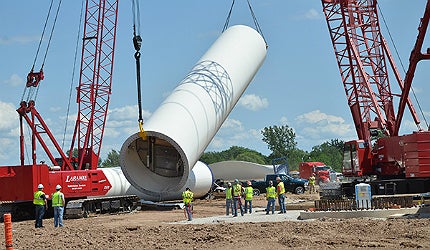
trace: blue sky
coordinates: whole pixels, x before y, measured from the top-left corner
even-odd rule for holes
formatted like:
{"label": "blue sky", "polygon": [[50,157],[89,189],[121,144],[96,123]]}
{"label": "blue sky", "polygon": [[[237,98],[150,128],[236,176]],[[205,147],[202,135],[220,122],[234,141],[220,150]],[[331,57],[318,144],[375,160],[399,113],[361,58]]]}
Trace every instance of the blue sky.
{"label": "blue sky", "polygon": [[[269,46],[267,57],[262,67],[207,149],[209,151],[221,151],[235,145],[254,149],[266,155],[270,153],[259,132],[265,127],[286,124],[295,130],[299,149],[310,151],[312,147],[332,139],[350,140],[356,138],[355,132],[336,62],[320,1],[260,0],[250,2]],[[217,38],[221,32],[232,1],[187,0],[179,1],[142,1],[140,5],[141,10],[142,62],[142,101],[145,120],[149,117]],[[50,1],[29,1],[18,0],[0,2],[1,29],[0,33],[0,165],[19,165],[19,122],[16,110],[24,90],[24,80],[32,65]],[[73,74],[74,54],[80,20],[81,1],[63,1],[59,18],[44,68],[45,79],[39,89],[36,107],[62,145],[72,76],[75,73],[73,89],[77,86],[78,70]],[[137,95],[132,40],[132,13],[130,0],[120,0],[117,41],[111,100],[101,155],[103,160],[111,149],[119,150],[126,137],[138,131]],[[426,1],[422,0],[407,1],[391,0],[380,0],[379,4],[402,62],[407,67],[409,55],[416,38],[419,19],[423,14]],[[424,79],[428,79],[425,62],[419,63],[413,87],[427,120],[430,109],[428,86]],[[236,24],[254,25],[245,0],[237,0],[230,21],[230,26]],[[64,144],[66,151],[69,147],[77,110],[76,93],[73,90]],[[416,129],[411,117],[406,113],[402,125],[402,133],[409,133]],[[396,54],[384,23],[382,31],[393,53]],[[394,56],[403,77],[404,73],[399,62],[399,57]],[[38,153],[38,161],[48,159],[43,154]],[[396,82],[392,81],[393,92],[398,92]],[[40,60],[36,65],[36,69],[40,69]]]}

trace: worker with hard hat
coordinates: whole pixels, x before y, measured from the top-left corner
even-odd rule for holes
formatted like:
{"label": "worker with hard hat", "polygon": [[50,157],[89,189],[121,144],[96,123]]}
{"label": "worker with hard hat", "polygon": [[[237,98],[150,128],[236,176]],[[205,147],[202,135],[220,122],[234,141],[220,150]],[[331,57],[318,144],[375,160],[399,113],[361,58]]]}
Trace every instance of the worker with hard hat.
{"label": "worker with hard hat", "polygon": [[62,188],[61,185],[57,185],[56,188],[56,193],[55,191],[52,195],[52,205],[54,212],[54,227],[63,227],[63,217],[65,204],[65,200],[64,195],[61,191]]}
{"label": "worker with hard hat", "polygon": [[315,174],[314,172],[311,177],[310,175],[309,182],[309,192],[311,195],[314,191],[315,193],[315,183],[316,179]]}
{"label": "worker with hard hat", "polygon": [[269,211],[272,211],[272,214],[274,214],[275,207],[276,189],[273,185],[273,181],[269,181],[269,185],[266,189],[266,199],[267,201],[266,214],[269,214]]}
{"label": "worker with hard hat", "polygon": [[34,196],[33,203],[35,206],[35,228],[39,228],[43,227],[43,219],[45,212],[48,208],[47,202],[47,198],[44,192],[43,191],[44,188],[43,184],[38,184],[36,193],[34,191]]}
{"label": "worker with hard hat", "polygon": [[239,183],[238,179],[235,179],[232,189],[233,197],[233,217],[237,217],[237,211],[238,207],[239,207],[242,217],[244,213],[242,204],[241,199],[241,198],[243,191],[242,185]]}
{"label": "worker with hard hat", "polygon": [[183,201],[185,206],[186,216],[187,214],[188,221],[191,221],[192,219],[192,212],[193,206],[192,208],[193,194],[194,196],[193,192],[191,192],[190,188],[187,187],[185,191],[182,194]]}
{"label": "worker with hard hat", "polygon": [[280,208],[280,214],[285,213],[286,213],[285,198],[285,189],[283,181],[282,182],[280,176],[276,177],[277,185],[277,191],[278,201]]}
{"label": "worker with hard hat", "polygon": [[253,189],[251,181],[247,181],[247,186],[244,190],[245,207],[244,208],[246,214],[249,210],[250,215],[252,212],[252,205],[253,193]]}
{"label": "worker with hard hat", "polygon": [[231,210],[233,215],[233,202],[232,189],[232,185],[229,181],[227,184],[227,187],[225,191],[226,193],[226,213],[227,217],[229,215],[229,211]]}

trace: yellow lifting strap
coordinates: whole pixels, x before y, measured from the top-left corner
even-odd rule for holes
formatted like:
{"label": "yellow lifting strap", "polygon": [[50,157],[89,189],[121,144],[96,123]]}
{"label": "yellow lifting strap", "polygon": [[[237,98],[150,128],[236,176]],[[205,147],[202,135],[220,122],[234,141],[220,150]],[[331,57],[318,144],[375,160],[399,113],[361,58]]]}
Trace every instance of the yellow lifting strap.
{"label": "yellow lifting strap", "polygon": [[140,138],[141,137],[144,141],[145,140],[147,136],[146,133],[143,128],[143,121],[141,121],[143,120],[139,121],[139,130],[138,134]]}

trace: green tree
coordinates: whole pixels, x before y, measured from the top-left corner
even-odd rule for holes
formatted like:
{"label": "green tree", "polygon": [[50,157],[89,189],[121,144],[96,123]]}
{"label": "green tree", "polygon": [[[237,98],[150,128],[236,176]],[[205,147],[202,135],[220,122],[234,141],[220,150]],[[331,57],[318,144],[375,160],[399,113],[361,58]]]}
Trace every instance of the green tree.
{"label": "green tree", "polygon": [[239,154],[235,159],[235,160],[239,161],[243,161],[256,163],[261,164],[265,164],[265,160],[264,156],[259,153],[250,151]]}
{"label": "green tree", "polygon": [[112,167],[118,167],[120,164],[119,157],[119,153],[115,150],[112,149],[111,152],[108,153],[106,160],[103,161],[101,165],[101,167],[107,168]]}
{"label": "green tree", "polygon": [[289,151],[287,157],[289,165],[290,171],[295,170],[299,171],[299,163],[305,161],[305,159],[307,159],[309,155],[309,153],[303,150],[296,148],[294,149]]}
{"label": "green tree", "polygon": [[312,150],[309,155],[309,161],[318,161],[323,162],[327,165],[332,167],[335,171],[340,172],[342,171],[343,146],[344,141],[337,139],[332,139],[312,148]]}
{"label": "green tree", "polygon": [[269,158],[273,159],[276,158],[287,156],[291,153],[296,149],[297,143],[295,140],[296,134],[295,136],[294,130],[287,125],[279,126],[274,126],[266,127],[261,131],[263,138],[262,140],[267,143],[268,147],[272,152]]}

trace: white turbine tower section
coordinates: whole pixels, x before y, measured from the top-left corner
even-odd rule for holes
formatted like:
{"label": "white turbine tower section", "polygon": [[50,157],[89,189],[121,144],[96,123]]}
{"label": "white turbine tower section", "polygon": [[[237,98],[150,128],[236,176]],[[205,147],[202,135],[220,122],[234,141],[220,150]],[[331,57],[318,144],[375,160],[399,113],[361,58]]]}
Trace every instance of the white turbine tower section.
{"label": "white turbine tower section", "polygon": [[221,179],[225,181],[231,181],[235,179],[244,180],[260,180],[264,179],[267,174],[273,174],[274,170],[272,165],[263,165],[256,163],[241,161],[223,161],[221,162],[217,162],[209,165],[209,169],[210,168],[215,179]]}
{"label": "white turbine tower section", "polygon": [[[266,56],[266,43],[258,32],[248,26],[238,25],[229,28],[222,34],[196,64],[191,71],[152,115],[144,125],[147,136],[144,141],[137,133],[130,136],[124,143],[120,152],[120,164],[126,178],[139,191],[158,200],[165,200],[170,197],[180,198],[180,191],[185,189],[188,180],[197,161],[217,132],[261,66]],[[213,176],[211,175],[204,178],[210,180],[207,186],[206,193],[211,188]]]}
{"label": "white turbine tower section", "polygon": [[[101,168],[107,178],[112,187],[105,196],[136,195],[145,200],[153,201],[170,200],[174,200],[181,196],[181,193],[185,190],[179,190],[176,192],[169,193],[168,195],[164,194],[163,198],[149,195],[138,190],[128,182],[122,171],[120,167],[114,167],[110,168]],[[207,165],[202,162],[198,161],[191,171],[190,175],[185,186],[193,190],[195,198],[204,197],[208,192],[211,187],[213,180],[211,172]]]}

